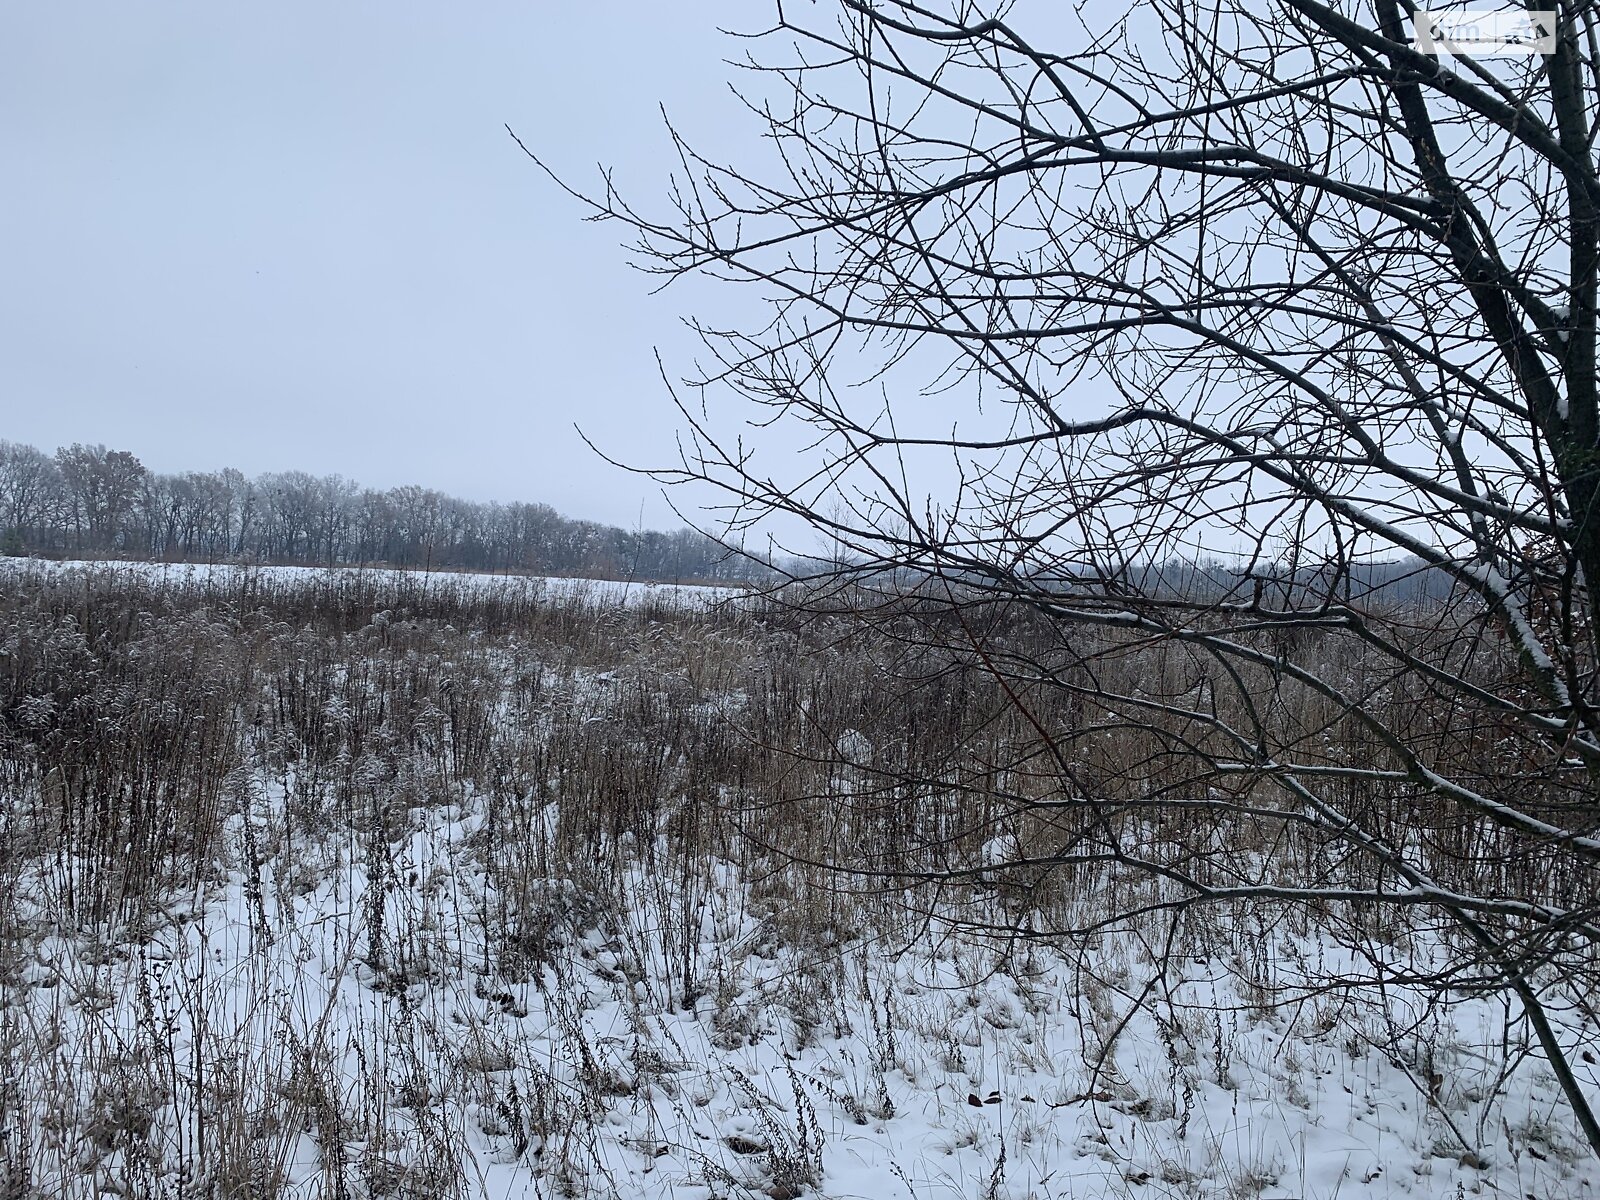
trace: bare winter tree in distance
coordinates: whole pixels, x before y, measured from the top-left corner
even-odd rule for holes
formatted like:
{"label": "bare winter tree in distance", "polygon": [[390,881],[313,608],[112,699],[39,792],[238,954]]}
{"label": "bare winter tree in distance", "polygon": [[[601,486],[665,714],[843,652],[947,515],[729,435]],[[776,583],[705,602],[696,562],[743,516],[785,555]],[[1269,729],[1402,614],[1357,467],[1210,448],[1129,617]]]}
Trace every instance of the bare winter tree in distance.
{"label": "bare winter tree in distance", "polygon": [[[1555,1074],[1593,1151],[1600,1140],[1568,1014],[1590,1012],[1600,934],[1600,699],[1595,692],[1600,470],[1595,324],[1600,251],[1600,4],[1559,0],[1553,53],[1440,59],[1418,50],[1407,0],[1157,0],[1135,6],[1064,6],[843,0],[777,6],[770,28],[743,40],[740,93],[758,134],[745,161],[710,161],[674,132],[683,163],[665,210],[577,187],[593,214],[629,225],[645,270],[745,283],[757,319],[742,327],[700,326],[711,365],[677,390],[686,453],[662,478],[719,488],[734,529],[809,527],[841,550],[785,592],[794,604],[848,611],[900,649],[885,660],[911,683],[954,669],[992,680],[1033,736],[951,751],[948,773],[907,777],[880,746],[847,807],[931,788],[969,795],[969,824],[917,834],[916,854],[858,855],[838,864],[913,891],[1004,872],[1029,902],[991,906],[989,921],[1025,934],[1086,934],[1137,911],[1163,913],[1175,929],[1261,904],[1359,930],[1431,928],[1447,951],[1424,963],[1367,951],[1340,978],[1425,984],[1441,1002],[1487,989],[1505,994]],[[1100,870],[1108,880],[1104,912],[1050,915],[1050,880]],[[955,851],[1005,828],[1004,853],[978,862]]]}

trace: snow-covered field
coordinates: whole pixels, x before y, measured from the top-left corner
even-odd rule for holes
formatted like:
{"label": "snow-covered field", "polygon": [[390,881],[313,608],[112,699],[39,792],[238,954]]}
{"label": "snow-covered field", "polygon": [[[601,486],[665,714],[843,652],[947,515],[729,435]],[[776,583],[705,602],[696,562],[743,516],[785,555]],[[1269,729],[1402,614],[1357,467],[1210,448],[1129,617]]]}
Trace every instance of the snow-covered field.
{"label": "snow-covered field", "polygon": [[[1169,956],[1159,920],[1125,922],[1086,943],[983,937],[849,891],[845,882],[704,828],[716,807],[694,807],[698,745],[739,726],[757,683],[746,665],[765,633],[593,614],[605,643],[488,641],[444,626],[371,624],[333,643],[271,613],[254,623],[193,613],[132,644],[131,663],[235,654],[248,665],[239,759],[216,789],[225,806],[195,884],[159,887],[91,920],[81,894],[99,865],[50,841],[52,784],[5,783],[0,1035],[9,1069],[0,1086],[0,1196],[129,1196],[789,1198],[1095,1198],[1582,1197],[1599,1181],[1552,1078],[1511,1013],[1492,997],[1429,1005],[1423,995],[1321,986],[1375,956],[1420,965],[1434,952],[1427,933],[1371,927],[1361,936],[1263,910],[1186,928]],[[95,717],[108,739],[192,680],[202,697],[228,686],[183,660],[163,700]],[[74,700],[52,701],[40,682],[20,718],[43,754]],[[1022,925],[1017,897],[983,887],[949,899],[950,909]],[[1570,1025],[1577,1062],[1593,1073],[1594,1028]],[[463,704],[490,696],[495,725],[476,731]],[[130,566],[148,584],[207,569]],[[50,645],[80,653],[65,616]],[[208,734],[185,725],[181,749]],[[636,715],[660,699],[656,726]]]}
{"label": "snow-covered field", "polygon": [[648,598],[698,605],[738,595],[740,589],[693,585],[561,577],[338,566],[334,567],[169,563],[110,560],[56,560],[0,557],[0,573],[22,578],[55,577],[64,573],[87,572],[133,575],[154,582],[228,587],[249,579],[305,585],[355,576],[382,588],[406,581],[415,586],[451,586],[469,590],[523,592],[554,597],[578,596],[603,603],[636,602]]}
{"label": "snow-covered field", "polygon": [[[251,872],[238,860],[226,884],[167,899],[164,921],[95,938],[52,933],[36,941],[11,1001],[35,1047],[10,1052],[37,1109],[10,1114],[45,1131],[32,1168],[66,1195],[94,1195],[102,1182],[128,1176],[134,1151],[167,1165],[146,1176],[178,1195],[179,1170],[256,1182],[284,1195],[732,1197],[1094,1197],[1583,1196],[1593,1188],[1550,1079],[1528,1064],[1493,1103],[1505,1014],[1479,1003],[1413,1030],[1334,993],[1287,1013],[1262,1011],[1235,946],[1187,963],[1156,1010],[1135,1003],[1150,975],[1147,947],[1135,936],[1106,938],[1091,954],[927,936],[795,945],[785,899],[758,897],[730,864],[715,867],[716,887],[687,898],[633,870],[622,902],[563,879],[534,881],[544,908],[519,914],[538,934],[513,952],[495,941],[506,901],[483,883],[484,817],[470,802],[416,810],[379,860],[346,844],[303,843]],[[1310,931],[1272,939],[1275,953],[1331,953]],[[263,837],[283,800],[267,790],[250,819]],[[24,920],[43,931],[52,924],[40,893]],[[62,1120],[73,1112],[98,1113],[80,1128]],[[79,1138],[108,1152],[95,1164]],[[246,845],[242,818],[228,841]]]}

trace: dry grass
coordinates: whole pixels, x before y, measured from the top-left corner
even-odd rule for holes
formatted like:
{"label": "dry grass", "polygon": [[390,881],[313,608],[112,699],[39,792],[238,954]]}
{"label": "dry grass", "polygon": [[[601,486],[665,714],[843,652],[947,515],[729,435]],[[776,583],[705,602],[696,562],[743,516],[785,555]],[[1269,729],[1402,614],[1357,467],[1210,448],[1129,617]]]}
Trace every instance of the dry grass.
{"label": "dry grass", "polygon": [[[1149,798],[1230,794],[1190,730],[1096,706],[1086,686],[1175,695],[1194,686],[1196,664],[1171,647],[1059,645],[1057,632],[1018,619],[996,633],[1011,660],[1049,664],[1054,679],[1023,689],[1026,714],[959,640],[885,636],[838,613],[802,618],[754,600],[694,611],[663,596],[627,608],[579,596],[331,576],[308,585],[245,574],[226,584],[157,584],[139,575],[89,572],[8,584],[0,598],[0,986],[0,1047],[20,1068],[0,1086],[7,1196],[44,1195],[74,1176],[127,1196],[274,1196],[313,1144],[325,1196],[473,1194],[459,1154],[467,1126],[554,1179],[596,1179],[606,1168],[588,1131],[618,1096],[676,1087],[671,1046],[595,1047],[575,1016],[561,1032],[571,1071],[536,1068],[468,1009],[514,1013],[531,982],[560,1013],[577,961],[664,1011],[711,1002],[719,1046],[760,1036],[727,959],[705,957],[707,904],[741,878],[740,915],[757,923],[737,952],[812,963],[783,994],[796,1046],[827,1036],[864,986],[882,1059],[853,1084],[847,1109],[866,1123],[893,1113],[882,1072],[897,1066],[891,998],[841,975],[839,948],[869,935],[906,942],[931,915],[1034,930],[1086,925],[1162,894],[1116,861],[990,866],[986,847],[1046,861],[1098,822],[1126,845],[1214,880],[1295,875],[1370,884],[1370,869],[1268,818],[1142,807]],[[244,880],[246,943],[298,936],[283,915],[311,895],[356,912],[350,937],[321,969],[401,1003],[352,1046],[331,1044],[324,1013],[279,979],[216,977],[214,960],[160,931],[202,927],[203,896],[230,880]],[[1111,1060],[1136,979],[1176,947],[1225,959],[1265,1017],[1303,993],[1312,969],[1285,972],[1263,954],[1282,909],[1246,904],[1135,924],[1127,966],[1086,965],[1073,1005],[1094,1055]],[[1432,821],[1402,786],[1344,798],[1413,831],[1441,877],[1485,888],[1517,886],[1491,831]],[[818,1178],[821,1135],[798,1083],[787,1110],[752,1095],[752,1145],[775,1194],[796,1195]],[[1224,1034],[1173,1008],[1164,1016],[1161,1120],[1185,1119],[1190,1073],[1227,1074]],[[1372,761],[1375,750],[1310,698],[1278,712],[1272,736],[1345,763]],[[414,830],[445,826],[470,809],[483,816],[460,851],[482,876],[479,904],[406,848]],[[1422,930],[1330,906],[1288,915],[1370,955],[1389,953]],[[1489,772],[1502,745],[1439,726],[1465,767]],[[1426,722],[1425,697],[1392,680],[1395,721]],[[97,995],[114,967],[139,990],[132,1010]],[[405,999],[458,986],[475,994],[408,1015]],[[1026,1006],[979,1014],[995,1029],[1024,1020]],[[1352,679],[1365,668],[1347,647],[1329,646]],[[1085,811],[1082,790],[1129,805]],[[1241,1195],[1266,1187],[1266,1171],[1236,1182]],[[1014,971],[1030,951],[1019,944],[998,959]],[[1163,1002],[1154,984],[1132,997],[1147,1008]],[[227,947],[228,962],[250,963],[249,945]],[[481,961],[453,961],[458,945],[475,945]],[[1552,897],[1584,882],[1551,875]],[[1208,1069],[1194,1051],[1215,1040]]]}

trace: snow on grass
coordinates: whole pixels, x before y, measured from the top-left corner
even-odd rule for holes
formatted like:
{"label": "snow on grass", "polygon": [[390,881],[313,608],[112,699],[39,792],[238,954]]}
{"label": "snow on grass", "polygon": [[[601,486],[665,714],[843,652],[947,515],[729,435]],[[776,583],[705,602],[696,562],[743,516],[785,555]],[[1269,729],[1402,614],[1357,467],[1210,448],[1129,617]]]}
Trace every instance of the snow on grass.
{"label": "snow on grass", "polygon": [[[707,887],[689,889],[633,864],[615,890],[578,878],[524,879],[516,897],[497,893],[486,865],[499,837],[470,793],[403,813],[402,827],[286,835],[282,781],[259,780],[250,816],[232,818],[224,882],[167,901],[136,927],[69,932],[52,918],[61,875],[46,864],[18,884],[28,959],[7,999],[33,1038],[7,1052],[34,1110],[9,1116],[43,1132],[30,1169],[52,1196],[138,1195],[759,1197],[1119,1197],[1584,1196],[1594,1184],[1551,1079],[1529,1062],[1500,1081],[1506,1015],[1488,1003],[1465,1004],[1404,1031],[1368,1001],[1328,992],[1290,1012],[1268,1009],[1237,949],[1184,958],[1151,1006],[1148,942],[1134,929],[1081,951],[953,936],[818,932],[773,876],[759,886],[728,864],[711,864]],[[1262,934],[1280,965],[1341,953],[1311,928]]]}
{"label": "snow on grass", "polygon": [[[225,825],[185,889],[119,890],[124,906],[87,904],[85,879],[118,872],[72,856],[120,828],[40,773],[0,806],[0,1052],[0,1196],[43,1197],[710,1197],[1038,1198],[1582,1197],[1598,1179],[1553,1079],[1498,1001],[1329,986],[1375,957],[1425,970],[1439,958],[1429,932],[1375,922],[1357,938],[1282,908],[1197,918],[1172,945],[1154,914],[1079,945],[963,934],[705,829],[749,764],[703,750],[763,682],[741,668],[744,632],[697,616],[677,658],[652,640],[677,636],[648,609],[579,609],[622,648],[607,654],[562,626],[493,643],[475,628],[387,625],[388,600],[365,594],[337,653],[302,629],[304,613],[208,627],[187,613],[129,643],[153,701],[121,705],[127,672],[88,723],[53,725],[44,704],[60,690],[66,708],[97,661],[59,624],[22,627],[59,648],[66,687],[42,689],[14,763],[65,761],[54,738],[138,749],[109,735],[131,716],[201,683],[239,723],[237,757],[171,775],[180,790],[228,769]],[[20,572],[119,571],[168,583],[345,580],[306,569],[32,564]],[[1029,915],[997,866],[1021,845],[1005,833],[976,848],[984,886],[947,902],[1020,929]],[[851,728],[837,738],[839,796],[875,741]],[[1580,1072],[1600,1062],[1592,1023],[1562,1026]],[[462,587],[544,587],[563,599],[584,583],[462,577]],[[189,644],[244,650],[235,686]],[[605,764],[666,760],[679,772],[604,772]],[[508,753],[490,756],[469,701]],[[130,912],[99,926],[65,913]],[[382,572],[387,593],[415,585]],[[1102,901],[1090,885],[1072,903]]]}
{"label": "snow on grass", "polygon": [[355,578],[369,580],[375,587],[391,587],[404,583],[417,587],[457,587],[469,593],[490,591],[527,593],[537,598],[578,598],[607,604],[665,600],[692,606],[706,604],[743,594],[739,588],[637,581],[342,566],[325,567],[187,563],[164,563],[106,560],[56,560],[0,557],[0,573],[23,579],[51,577],[76,572],[123,574],[154,582],[222,587],[237,586],[249,580],[307,586]]}

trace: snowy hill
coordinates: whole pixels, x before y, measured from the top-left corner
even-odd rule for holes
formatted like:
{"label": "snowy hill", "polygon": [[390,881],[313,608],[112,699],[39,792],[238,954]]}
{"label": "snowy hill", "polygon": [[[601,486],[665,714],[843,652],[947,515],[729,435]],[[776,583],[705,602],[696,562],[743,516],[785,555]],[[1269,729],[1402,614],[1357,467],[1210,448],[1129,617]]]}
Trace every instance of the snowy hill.
{"label": "snowy hill", "polygon": [[[1597,1182],[1548,1070],[1499,1001],[1339,986],[1374,955],[1421,968],[1437,950],[1432,932],[1245,907],[1229,918],[1174,926],[1158,911],[1079,941],[1027,936],[1031,900],[996,876],[926,903],[819,870],[817,820],[790,820],[760,801],[790,786],[758,739],[803,736],[784,687],[818,658],[747,616],[694,605],[637,606],[633,592],[552,581],[510,616],[482,598],[502,580],[446,580],[430,613],[412,593],[348,618],[341,596],[316,600],[305,569],[265,570],[247,604],[228,608],[204,568],[50,567],[4,573],[8,675],[0,1022],[10,1068],[0,1101],[9,1196],[916,1197],[1579,1197]],[[815,783],[843,795],[885,738],[860,732]],[[1577,1021],[1564,1033],[1590,1064],[1595,1027]],[[1092,915],[1102,881],[1068,899]],[[90,727],[100,759],[72,740]]]}

